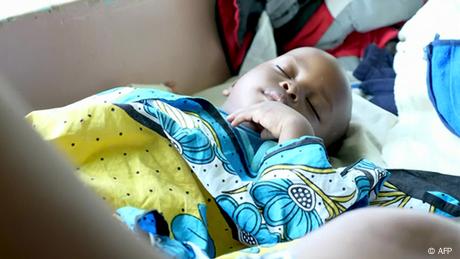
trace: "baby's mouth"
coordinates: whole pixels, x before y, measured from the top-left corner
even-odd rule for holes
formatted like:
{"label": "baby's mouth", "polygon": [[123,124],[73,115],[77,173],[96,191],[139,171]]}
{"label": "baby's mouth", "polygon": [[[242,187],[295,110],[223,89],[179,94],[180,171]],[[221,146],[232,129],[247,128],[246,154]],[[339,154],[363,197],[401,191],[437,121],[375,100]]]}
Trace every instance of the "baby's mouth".
{"label": "baby's mouth", "polygon": [[270,89],[266,89],[262,91],[267,100],[271,101],[275,101],[279,102],[286,103],[286,94],[275,90]]}

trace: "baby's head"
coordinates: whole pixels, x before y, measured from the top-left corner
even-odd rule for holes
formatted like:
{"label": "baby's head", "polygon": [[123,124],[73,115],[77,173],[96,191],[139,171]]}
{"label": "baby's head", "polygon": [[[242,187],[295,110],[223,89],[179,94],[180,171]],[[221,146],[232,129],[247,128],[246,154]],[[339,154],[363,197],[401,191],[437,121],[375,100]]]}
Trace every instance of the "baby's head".
{"label": "baby's head", "polygon": [[351,116],[351,92],[344,74],[333,56],[321,50],[314,48],[304,47],[295,49],[267,62],[261,64],[251,70],[238,79],[234,85],[226,91],[228,97],[222,108],[228,113],[265,101],[280,101],[294,109],[308,119],[314,131],[315,136],[321,137],[327,147],[342,137],[348,127]]}

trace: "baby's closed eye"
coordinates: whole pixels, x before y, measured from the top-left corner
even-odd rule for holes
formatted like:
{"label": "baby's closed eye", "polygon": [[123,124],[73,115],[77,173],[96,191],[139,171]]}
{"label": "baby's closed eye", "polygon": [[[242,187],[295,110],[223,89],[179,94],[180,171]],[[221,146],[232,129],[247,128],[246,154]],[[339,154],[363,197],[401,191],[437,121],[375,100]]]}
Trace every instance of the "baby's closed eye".
{"label": "baby's closed eye", "polygon": [[318,121],[321,121],[320,118],[319,114],[317,110],[314,105],[313,105],[308,97],[305,98],[307,104],[311,109],[313,112],[315,116]]}
{"label": "baby's closed eye", "polygon": [[275,65],[276,67],[279,71],[280,72],[287,78],[289,79],[293,79],[293,77],[289,75],[286,71],[287,71],[287,69],[283,69],[281,66],[277,65]]}

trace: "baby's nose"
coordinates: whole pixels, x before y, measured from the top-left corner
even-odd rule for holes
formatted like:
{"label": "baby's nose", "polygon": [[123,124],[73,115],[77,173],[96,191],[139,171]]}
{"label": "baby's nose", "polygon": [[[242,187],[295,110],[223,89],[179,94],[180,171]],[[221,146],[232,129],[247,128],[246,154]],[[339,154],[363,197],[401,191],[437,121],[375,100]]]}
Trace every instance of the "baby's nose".
{"label": "baby's nose", "polygon": [[294,85],[286,81],[284,81],[280,83],[280,85],[286,92],[288,97],[294,101],[297,101],[298,95],[296,91],[296,89]]}

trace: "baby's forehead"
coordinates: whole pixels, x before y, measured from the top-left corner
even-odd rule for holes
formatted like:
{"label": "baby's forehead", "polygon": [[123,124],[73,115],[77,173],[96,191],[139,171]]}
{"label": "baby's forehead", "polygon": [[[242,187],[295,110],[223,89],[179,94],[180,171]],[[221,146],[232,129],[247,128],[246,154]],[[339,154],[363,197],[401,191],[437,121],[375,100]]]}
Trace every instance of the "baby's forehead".
{"label": "baby's forehead", "polygon": [[311,47],[302,47],[294,49],[293,49],[285,53],[285,54],[292,55],[318,55],[327,56],[331,56],[330,54],[323,50],[317,48]]}
{"label": "baby's forehead", "polygon": [[300,65],[304,65],[309,63],[310,62],[316,62],[327,63],[331,64],[335,63],[335,58],[329,54],[323,51],[318,49],[308,48],[309,49],[303,48],[299,48],[301,49],[296,49],[291,51],[284,54],[288,58],[292,58],[297,61]]}
{"label": "baby's forehead", "polygon": [[321,72],[321,70],[329,70],[328,73],[335,72],[339,71],[333,71],[334,69],[330,70],[337,65],[334,57],[324,51],[312,48],[301,48],[299,49],[295,49],[288,52],[282,55],[275,59],[281,61],[286,62],[293,66],[298,67],[296,68],[303,69],[316,68],[317,72]]}
{"label": "baby's forehead", "polygon": [[304,71],[309,74],[314,74],[320,77],[324,77],[323,76],[337,79],[338,78],[344,76],[344,74],[337,61],[335,57],[321,50],[316,49],[312,48],[303,48],[299,49],[296,49],[286,53],[278,57],[281,62],[287,62],[290,66],[294,66],[300,71]]}

